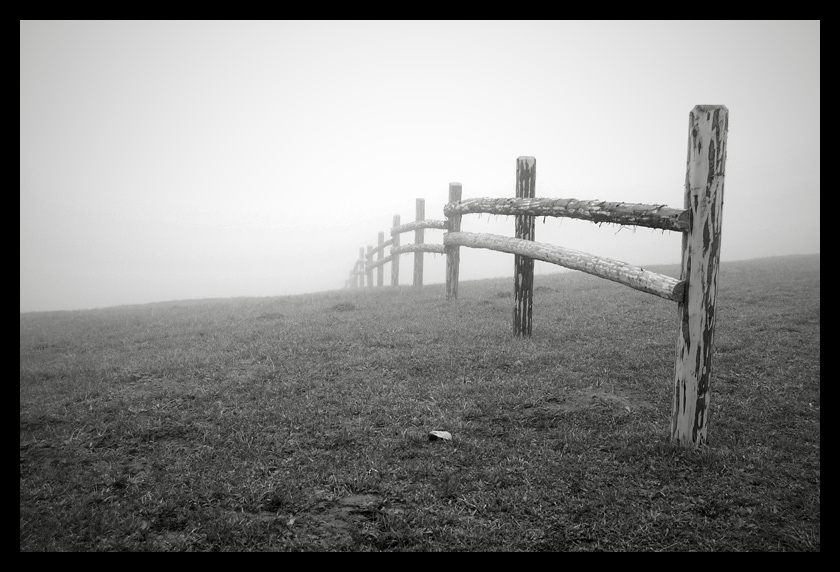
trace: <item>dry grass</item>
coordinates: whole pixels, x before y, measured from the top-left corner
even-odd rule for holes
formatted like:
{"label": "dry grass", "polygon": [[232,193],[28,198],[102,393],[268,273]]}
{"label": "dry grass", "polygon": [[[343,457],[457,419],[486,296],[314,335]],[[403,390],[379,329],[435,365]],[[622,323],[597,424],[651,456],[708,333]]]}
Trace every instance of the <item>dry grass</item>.
{"label": "dry grass", "polygon": [[[723,263],[720,283],[708,446],[694,452],[667,443],[676,327],[676,307],[666,301],[576,272],[537,277],[532,339],[511,338],[512,279],[463,282],[458,303],[446,303],[442,285],[284,297],[175,302],[91,311],[20,314],[20,551],[166,550],[535,551],[598,550],[625,551],[818,551],[820,547],[820,264],[818,255]],[[436,429],[452,432],[453,440],[428,442],[427,432]],[[655,269],[675,276],[675,266]]]}

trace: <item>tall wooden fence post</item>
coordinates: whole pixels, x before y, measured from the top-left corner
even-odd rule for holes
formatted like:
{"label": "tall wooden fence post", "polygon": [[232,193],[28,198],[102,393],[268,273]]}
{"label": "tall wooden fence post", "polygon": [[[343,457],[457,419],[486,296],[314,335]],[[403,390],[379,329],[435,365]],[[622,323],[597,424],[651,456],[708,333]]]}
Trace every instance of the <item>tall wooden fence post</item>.
{"label": "tall wooden fence post", "polygon": [[[423,267],[424,253],[420,251],[415,251],[414,256],[414,264],[413,285],[416,287],[422,287],[423,283]],[[421,198],[416,198],[416,222],[425,220],[425,200]],[[424,242],[424,228],[419,228],[415,230],[415,245],[422,245]]]}
{"label": "tall wooden fence post", "polygon": [[[515,254],[513,329],[514,336],[531,336],[534,262],[533,258]],[[519,157],[517,161],[516,184],[516,198],[535,198],[535,157]],[[515,236],[519,239],[534,241],[535,217],[530,215],[516,215],[515,220]]]}
{"label": "tall wooden fence post", "polygon": [[689,212],[689,231],[683,235],[681,280],[687,281],[683,301],[678,303],[679,332],[677,341],[673,408],[671,424],[671,442],[698,447],[706,442],[707,435],[717,280],[719,263],[728,125],[728,109],[724,106],[700,106],[694,107],[690,114],[686,181],[685,186],[685,207]]}
{"label": "tall wooden fence post", "polygon": [[377,287],[382,287],[384,280],[383,274],[384,270],[381,261],[384,255],[384,232],[380,231],[378,234],[378,250],[377,261],[379,262],[379,266],[377,268]]}
{"label": "tall wooden fence post", "polygon": [[[456,300],[458,295],[460,247],[456,246],[449,246],[445,248],[446,258],[446,300]],[[449,195],[448,199],[449,203],[460,202],[462,195],[462,187],[460,183],[449,183]],[[447,232],[455,233],[460,232],[461,220],[461,214],[455,214],[451,216],[447,216]]]}
{"label": "tall wooden fence post", "polygon": [[357,262],[357,267],[358,287],[364,287],[364,276],[365,264],[364,247],[359,247],[359,259]]}
{"label": "tall wooden fence post", "polygon": [[[393,240],[392,244],[391,279],[391,286],[399,286],[399,255],[395,252],[400,246],[400,234],[395,234],[391,236]],[[393,219],[392,228],[396,228],[400,226],[400,215],[394,215]]]}
{"label": "tall wooden fence post", "polygon": [[372,252],[373,248],[372,245],[368,245],[366,254],[365,259],[365,265],[367,285],[369,288],[373,288],[373,269],[369,266],[373,261],[373,257]]}

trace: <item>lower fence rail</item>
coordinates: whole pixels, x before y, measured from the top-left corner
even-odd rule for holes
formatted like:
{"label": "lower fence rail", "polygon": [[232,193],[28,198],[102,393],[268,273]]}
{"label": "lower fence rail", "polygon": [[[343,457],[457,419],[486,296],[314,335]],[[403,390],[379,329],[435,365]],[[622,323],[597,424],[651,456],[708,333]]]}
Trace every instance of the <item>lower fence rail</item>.
{"label": "lower fence rail", "polygon": [[684,292],[684,282],[668,276],[645,270],[617,260],[601,257],[555,245],[484,233],[460,233],[447,233],[444,237],[444,246],[460,246],[487,249],[525,256],[537,260],[544,261],[604,278],[675,302],[681,300]]}

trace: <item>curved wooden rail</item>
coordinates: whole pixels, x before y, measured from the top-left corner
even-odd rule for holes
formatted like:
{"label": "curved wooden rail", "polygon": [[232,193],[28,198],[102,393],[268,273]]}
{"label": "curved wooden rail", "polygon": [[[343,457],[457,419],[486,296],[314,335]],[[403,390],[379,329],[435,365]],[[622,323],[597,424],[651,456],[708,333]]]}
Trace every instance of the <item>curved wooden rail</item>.
{"label": "curved wooden rail", "polygon": [[461,246],[487,249],[520,255],[577,270],[619,283],[675,302],[681,301],[684,291],[684,283],[674,278],[649,271],[618,261],[550,244],[483,233],[460,233],[447,233],[444,237],[444,246]]}

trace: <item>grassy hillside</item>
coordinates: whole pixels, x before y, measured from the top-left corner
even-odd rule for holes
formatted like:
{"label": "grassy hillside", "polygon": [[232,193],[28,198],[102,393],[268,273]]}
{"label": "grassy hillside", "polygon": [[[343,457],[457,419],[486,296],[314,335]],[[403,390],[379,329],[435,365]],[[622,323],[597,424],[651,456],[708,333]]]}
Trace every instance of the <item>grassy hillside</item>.
{"label": "grassy hillside", "polygon": [[[75,312],[26,313],[20,316],[20,550],[525,550],[757,550],[812,551],[820,549],[820,258],[812,255],[723,263],[720,276],[708,446],[696,452],[675,448],[668,441],[676,328],[675,304],[580,272],[536,277],[533,337],[512,339],[512,279],[462,282],[457,303],[446,303],[443,285],[339,291],[301,296],[175,302]],[[450,431],[452,441],[428,441],[430,430]],[[651,268],[676,277],[677,267]]]}

